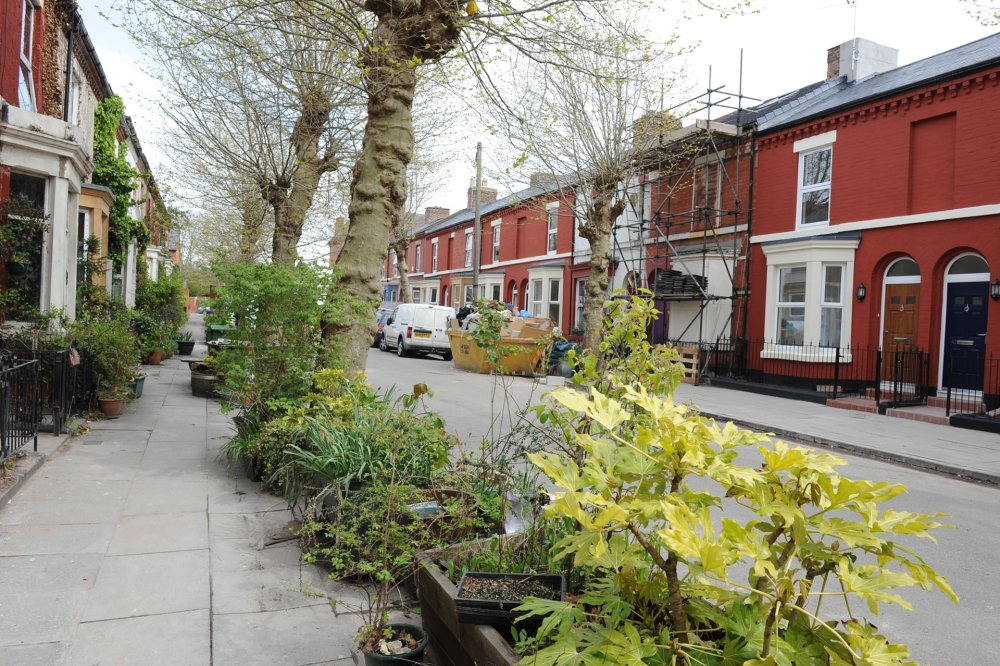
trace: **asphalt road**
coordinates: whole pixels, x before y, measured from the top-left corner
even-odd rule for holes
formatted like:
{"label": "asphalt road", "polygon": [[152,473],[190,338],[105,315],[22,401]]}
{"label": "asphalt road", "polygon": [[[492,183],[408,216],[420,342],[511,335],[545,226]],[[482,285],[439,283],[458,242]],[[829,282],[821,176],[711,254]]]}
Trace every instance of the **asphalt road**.
{"label": "asphalt road", "polygon": [[[849,465],[842,471],[847,476],[903,483],[910,491],[892,502],[893,509],[948,514],[942,521],[955,527],[936,531],[937,543],[916,539],[912,544],[927,561],[949,579],[961,601],[958,607],[941,594],[905,589],[903,596],[916,608],[912,613],[897,607],[884,607],[882,616],[871,619],[890,639],[909,644],[913,661],[923,664],[977,666],[1000,664],[1000,645],[993,641],[1000,633],[1000,556],[1000,518],[996,512],[1000,490],[868,459],[844,455]],[[437,357],[400,358],[374,349],[369,353],[367,371],[370,382],[383,388],[395,384],[400,391],[409,391],[414,383],[424,382],[434,393],[427,406],[443,415],[452,431],[471,447],[493,427],[505,427],[496,418],[505,414],[502,389],[494,387],[489,376],[462,372]],[[513,404],[533,403],[550,387],[525,378],[506,378]]]}

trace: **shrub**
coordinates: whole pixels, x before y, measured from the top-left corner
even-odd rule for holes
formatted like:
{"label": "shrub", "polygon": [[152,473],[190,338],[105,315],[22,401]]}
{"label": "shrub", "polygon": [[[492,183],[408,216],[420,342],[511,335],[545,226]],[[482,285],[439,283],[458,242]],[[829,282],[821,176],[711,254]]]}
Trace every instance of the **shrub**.
{"label": "shrub", "polygon": [[[578,599],[566,602],[529,600],[521,608],[546,617],[537,636],[520,644],[533,666],[569,663],[692,664],[881,664],[907,664],[907,647],[893,643],[854,611],[859,600],[874,615],[886,603],[910,606],[896,591],[906,585],[938,590],[958,601],[947,582],[899,538],[930,538],[939,516],[879,508],[906,490],[899,484],[848,479],[837,471],[845,462],[833,455],[766,441],[768,437],[706,419],[668,397],[676,385],[675,371],[634,354],[645,346],[645,322],[652,309],[634,301],[620,305],[602,339],[603,360],[584,354],[582,376],[604,367],[588,394],[569,389],[556,390],[539,414],[542,421],[558,424],[569,456],[540,451],[529,456],[556,488],[546,515],[577,522],[578,529],[555,545],[553,556],[583,570],[587,581]],[[823,619],[828,597],[843,599],[846,619]]]}
{"label": "shrub", "polygon": [[114,397],[127,393],[126,387],[141,358],[141,347],[137,337],[130,328],[130,319],[127,312],[115,310],[108,319],[87,315],[73,324],[70,330],[80,347],[90,357],[101,396]]}

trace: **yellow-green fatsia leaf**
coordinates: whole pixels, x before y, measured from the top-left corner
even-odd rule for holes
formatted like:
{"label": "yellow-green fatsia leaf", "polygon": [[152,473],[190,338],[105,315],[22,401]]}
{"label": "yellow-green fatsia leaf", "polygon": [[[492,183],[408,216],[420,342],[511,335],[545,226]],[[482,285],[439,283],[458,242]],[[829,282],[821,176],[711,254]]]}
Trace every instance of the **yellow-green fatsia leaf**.
{"label": "yellow-green fatsia leaf", "polygon": [[631,414],[626,410],[622,406],[618,401],[606,396],[595,388],[590,388],[591,401],[588,405],[585,413],[608,430],[613,431],[620,425],[631,418]]}
{"label": "yellow-green fatsia leaf", "polygon": [[852,566],[847,558],[841,558],[838,563],[838,576],[847,592],[856,594],[865,601],[873,614],[879,615],[879,603],[891,603],[896,604],[907,610],[913,611],[913,606],[898,594],[888,591],[897,588],[915,585],[914,579],[907,574],[889,571],[873,565],[860,565]]}

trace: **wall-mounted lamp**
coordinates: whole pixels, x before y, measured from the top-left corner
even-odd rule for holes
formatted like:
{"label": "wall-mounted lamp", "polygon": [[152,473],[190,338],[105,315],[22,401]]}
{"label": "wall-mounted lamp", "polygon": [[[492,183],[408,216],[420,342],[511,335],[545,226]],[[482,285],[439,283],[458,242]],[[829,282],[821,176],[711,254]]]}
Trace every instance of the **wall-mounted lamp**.
{"label": "wall-mounted lamp", "polygon": [[864,301],[867,294],[866,286],[862,283],[857,287],[856,295],[858,301]]}
{"label": "wall-mounted lamp", "polygon": [[996,278],[990,287],[990,294],[993,300],[1000,300],[1000,278]]}

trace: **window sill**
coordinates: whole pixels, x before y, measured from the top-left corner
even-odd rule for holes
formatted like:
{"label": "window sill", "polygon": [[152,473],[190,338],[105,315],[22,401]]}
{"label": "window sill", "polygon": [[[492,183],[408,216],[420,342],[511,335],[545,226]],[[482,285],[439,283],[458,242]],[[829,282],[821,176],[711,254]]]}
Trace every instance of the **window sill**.
{"label": "window sill", "polygon": [[[775,359],[809,363],[832,363],[837,360],[836,349],[823,347],[783,345],[765,349],[760,352],[760,359]],[[840,363],[850,363],[853,358],[849,348],[845,351],[841,351]]]}

